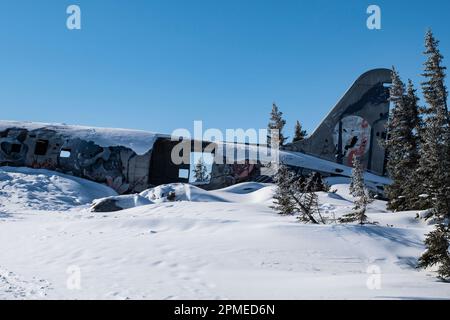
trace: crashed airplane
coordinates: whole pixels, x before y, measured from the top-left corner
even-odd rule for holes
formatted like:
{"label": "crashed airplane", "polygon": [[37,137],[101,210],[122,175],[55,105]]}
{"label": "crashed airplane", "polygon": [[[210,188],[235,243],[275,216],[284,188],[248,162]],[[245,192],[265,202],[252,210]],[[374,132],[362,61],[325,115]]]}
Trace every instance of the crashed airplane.
{"label": "crashed airplane", "polygon": [[[0,166],[20,166],[58,171],[108,185],[121,194],[140,192],[153,186],[176,182],[195,183],[192,179],[192,169],[196,163],[187,163],[177,164],[172,162],[171,154],[181,140],[168,135],[121,129],[111,129],[26,122],[0,121]],[[389,85],[391,81],[391,71],[387,69],[375,69],[364,74],[356,81],[313,133],[305,140],[284,146],[278,153],[280,161],[301,173],[316,171],[326,176],[350,176],[352,159],[356,156],[361,158],[367,171],[365,178],[376,188],[382,189],[390,180],[386,177],[386,158],[385,151],[380,141],[385,138],[385,127],[389,114]],[[242,182],[251,181],[269,182],[277,170],[262,161],[243,161],[223,162],[211,161],[208,181],[203,181],[201,187],[208,190],[221,188]],[[200,146],[194,141],[188,141],[192,146],[190,153],[216,152],[207,148],[211,143],[201,141]],[[233,149],[246,149],[244,154],[249,155],[253,145],[233,143]],[[217,143],[215,150],[220,149],[224,144]],[[215,153],[211,158],[218,159]]]}

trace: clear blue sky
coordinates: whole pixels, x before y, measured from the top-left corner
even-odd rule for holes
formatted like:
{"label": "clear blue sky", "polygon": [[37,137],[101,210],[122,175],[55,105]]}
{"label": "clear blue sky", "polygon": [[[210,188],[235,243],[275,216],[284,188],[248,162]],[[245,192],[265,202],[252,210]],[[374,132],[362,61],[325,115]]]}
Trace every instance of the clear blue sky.
{"label": "clear blue sky", "polygon": [[[287,134],[291,135],[295,120],[299,119],[309,131],[313,130],[331,108],[360,74],[372,68],[396,66],[404,78],[410,77],[418,83],[423,61],[423,35],[430,26],[441,41],[441,49],[450,68],[450,1],[444,0],[410,1],[316,0],[312,1],[238,0],[155,0],[0,0],[0,37],[2,45],[0,52],[0,119],[52,122],[141,129],[169,133],[176,128],[192,128],[193,120],[202,120],[207,128],[265,128],[272,102],[276,101],[288,120]],[[66,7],[71,4],[80,5],[82,12],[82,31],[69,31],[66,27]],[[382,10],[382,31],[371,31],[366,28],[366,10],[369,4],[378,4]]]}

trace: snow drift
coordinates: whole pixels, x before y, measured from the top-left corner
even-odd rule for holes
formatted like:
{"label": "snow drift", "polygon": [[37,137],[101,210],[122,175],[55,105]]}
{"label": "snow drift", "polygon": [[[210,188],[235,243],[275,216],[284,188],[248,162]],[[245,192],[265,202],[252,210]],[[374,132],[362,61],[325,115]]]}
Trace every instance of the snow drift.
{"label": "snow drift", "polygon": [[[119,197],[109,188],[87,181],[42,170],[2,168],[0,172],[0,211],[5,213],[28,212],[16,220],[0,214],[0,299],[362,299],[450,299],[450,285],[436,280],[434,272],[416,269],[417,260],[424,250],[424,235],[432,229],[426,222],[416,219],[417,212],[390,213],[382,200],[369,204],[368,215],[370,220],[380,222],[377,226],[342,225],[333,223],[326,225],[311,225],[299,223],[295,217],[280,216],[270,208],[274,185],[248,183],[208,192],[192,186],[177,184],[150,189],[139,195]],[[332,181],[337,193],[319,193],[320,207],[325,216],[336,217],[349,212],[353,206],[346,181],[339,178]],[[115,200],[119,204],[130,208],[119,213],[97,214],[91,213],[86,205],[95,199],[104,197]],[[67,290],[68,267],[78,268],[82,277],[81,290]],[[380,276],[380,286],[373,287],[369,279]]]}
{"label": "snow drift", "polygon": [[96,212],[113,212],[156,203],[157,204],[168,202],[193,202],[234,203],[260,203],[262,204],[272,202],[273,195],[275,188],[273,185],[252,182],[250,183],[244,183],[230,187],[213,191],[206,191],[193,185],[180,183],[168,184],[146,190],[139,194],[109,197],[95,200],[92,204],[91,211]]}
{"label": "snow drift", "polygon": [[115,191],[106,186],[75,177],[51,171],[39,169],[20,168],[0,167],[0,211],[11,213],[33,210],[62,211],[72,209],[78,206],[90,204],[94,199],[118,195]]}

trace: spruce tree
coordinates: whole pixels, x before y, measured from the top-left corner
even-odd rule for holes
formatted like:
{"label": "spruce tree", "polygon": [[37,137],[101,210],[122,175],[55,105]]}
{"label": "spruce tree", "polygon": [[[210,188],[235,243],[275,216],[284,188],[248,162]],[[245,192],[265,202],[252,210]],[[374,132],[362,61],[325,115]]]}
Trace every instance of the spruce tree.
{"label": "spruce tree", "polygon": [[366,223],[368,218],[366,215],[367,206],[371,201],[368,191],[365,187],[363,174],[364,174],[363,168],[358,158],[354,156],[353,160],[352,181],[352,188],[351,192],[353,197],[355,198],[353,212],[342,217],[338,220],[342,223],[348,223],[358,221],[362,226]]}
{"label": "spruce tree", "polygon": [[317,181],[311,174],[307,179],[290,171],[287,166],[281,165],[275,177],[275,180],[277,187],[274,197],[274,205],[272,208],[276,210],[281,214],[286,215],[290,215],[299,214],[298,219],[303,222],[307,222],[315,224],[326,223],[320,213],[317,193],[311,191],[315,186]]}
{"label": "spruce tree", "polygon": [[209,176],[207,168],[203,158],[199,158],[199,159],[193,171],[195,181],[193,182],[199,183],[203,183],[208,181]]}
{"label": "spruce tree", "polygon": [[438,224],[436,229],[427,235],[425,242],[425,244],[427,247],[427,251],[423,254],[419,260],[419,268],[425,268],[432,267],[438,265],[438,274],[441,279],[446,280],[450,280],[450,256],[449,249],[450,233],[449,226],[441,223],[442,224]]}
{"label": "spruce tree", "polygon": [[305,181],[306,185],[306,189],[307,191],[318,192],[328,192],[330,191],[330,187],[324,180],[321,174],[317,172],[312,172],[309,176],[307,180]]}
{"label": "spruce tree", "polygon": [[307,135],[307,134],[306,130],[303,130],[301,125],[299,121],[297,120],[295,127],[295,131],[293,141],[292,141],[293,143],[301,141],[305,139]]}
{"label": "spruce tree", "polygon": [[361,186],[364,187],[364,177],[363,179],[364,171],[362,165],[360,161],[356,156],[352,160],[352,172],[350,186],[349,191],[350,189],[350,193],[353,197],[357,197],[357,193],[361,187]]}
{"label": "spruce tree", "polygon": [[318,215],[321,223],[324,223],[324,221],[320,214],[320,211],[318,201],[318,197],[316,193],[314,192],[305,192],[301,198],[302,204],[300,212],[301,213],[298,218],[299,221],[304,222],[306,223],[311,222],[315,224],[319,224],[319,220],[314,217],[314,213]]}
{"label": "spruce tree", "polygon": [[272,208],[276,210],[279,214],[286,215],[292,215],[297,212],[296,207],[295,201],[291,195],[291,191],[292,185],[296,179],[296,177],[285,165],[281,165],[278,170],[275,176],[274,180],[277,186],[274,196],[274,205]]}
{"label": "spruce tree", "polygon": [[[325,221],[320,213],[319,202],[318,196],[316,192],[323,191],[325,185],[322,180],[321,175],[313,172],[298,186],[300,191],[302,194],[300,200],[303,205],[299,207],[302,214],[299,218],[300,221],[319,223],[319,222],[325,224]],[[318,218],[313,218],[315,214]]]}
{"label": "spruce tree", "polygon": [[447,104],[447,98],[448,94],[445,84],[445,72],[446,68],[442,65],[443,56],[441,55],[438,47],[439,41],[435,39],[432,32],[428,30],[425,41],[427,61],[424,63],[425,71],[422,75],[427,79],[422,84],[424,98],[427,104],[423,111],[424,117],[424,127],[422,134],[420,165],[418,178],[420,183],[424,188],[428,196],[428,200],[433,207],[433,217],[441,220],[449,216],[450,208],[450,139],[449,118]]}
{"label": "spruce tree", "polygon": [[397,71],[393,67],[392,74],[392,85],[390,89],[390,100],[393,105],[387,127],[388,135],[384,143],[388,157],[387,168],[389,175],[394,182],[386,188],[386,193],[389,199],[388,208],[394,211],[404,211],[416,208],[416,201],[419,199],[420,189],[416,186],[414,177],[418,168],[419,163],[418,144],[418,131],[420,127],[418,100],[413,84],[409,80],[407,91]]}
{"label": "spruce tree", "polygon": [[427,60],[424,65],[425,69],[423,76],[427,79],[422,85],[424,97],[427,105],[423,112],[424,116],[424,129],[422,133],[420,166],[419,171],[419,180],[424,187],[428,195],[428,200],[432,207],[432,218],[439,223],[435,230],[427,235],[425,242],[426,251],[419,260],[419,268],[425,268],[439,265],[438,274],[443,279],[450,280],[450,265],[449,248],[450,232],[449,228],[450,208],[450,133],[447,100],[448,94],[445,84],[445,68],[442,64],[443,57],[438,48],[439,41],[435,39],[433,34],[430,30],[426,35],[425,43]]}
{"label": "spruce tree", "polygon": [[[269,135],[268,140],[268,144],[270,145],[273,139],[275,143],[279,143],[279,146],[283,146],[286,142],[288,138],[284,137],[283,131],[286,124],[286,122],[283,118],[283,114],[275,103],[273,103],[272,110],[270,116],[270,120],[268,126]],[[271,131],[274,130],[274,132]]]}
{"label": "spruce tree", "polygon": [[419,99],[417,95],[417,91],[414,86],[413,82],[409,78],[408,83],[406,97],[406,114],[409,116],[403,120],[409,129],[408,133],[405,139],[405,149],[404,154],[406,171],[410,178],[405,180],[405,184],[404,189],[407,206],[403,209],[407,210],[424,209],[420,205],[423,192],[420,187],[418,187],[417,183],[420,165],[420,152],[421,142],[420,138],[423,127],[423,123],[420,114]]}

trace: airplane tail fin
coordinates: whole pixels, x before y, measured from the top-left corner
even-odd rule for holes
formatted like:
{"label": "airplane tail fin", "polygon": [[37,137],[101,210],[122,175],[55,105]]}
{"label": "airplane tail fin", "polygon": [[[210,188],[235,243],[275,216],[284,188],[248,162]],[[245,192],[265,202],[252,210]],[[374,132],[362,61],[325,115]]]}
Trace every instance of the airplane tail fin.
{"label": "airplane tail fin", "polygon": [[389,114],[389,91],[388,86],[391,82],[391,69],[376,69],[365,73],[359,77],[342,98],[321,123],[318,127],[307,139],[288,145],[286,149],[307,153],[331,161],[350,166],[354,157],[359,157],[367,170],[380,175],[385,175],[385,151],[380,141],[385,138],[385,128]]}

